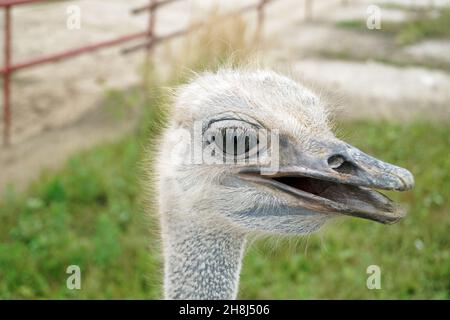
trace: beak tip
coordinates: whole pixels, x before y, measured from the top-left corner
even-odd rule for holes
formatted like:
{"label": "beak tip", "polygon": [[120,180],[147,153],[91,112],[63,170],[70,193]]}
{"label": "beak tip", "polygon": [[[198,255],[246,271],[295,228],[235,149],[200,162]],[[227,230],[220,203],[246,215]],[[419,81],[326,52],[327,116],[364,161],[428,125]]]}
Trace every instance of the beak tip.
{"label": "beak tip", "polygon": [[412,189],[414,187],[415,183],[413,174],[408,170],[402,168],[401,172],[398,173],[397,176],[401,183],[401,187],[397,190],[401,191],[404,191]]}
{"label": "beak tip", "polygon": [[386,217],[384,217],[383,221],[378,221],[384,224],[388,224],[389,225],[394,224],[398,222],[404,218],[407,214],[407,210],[403,206],[397,205],[395,209],[395,213]]}

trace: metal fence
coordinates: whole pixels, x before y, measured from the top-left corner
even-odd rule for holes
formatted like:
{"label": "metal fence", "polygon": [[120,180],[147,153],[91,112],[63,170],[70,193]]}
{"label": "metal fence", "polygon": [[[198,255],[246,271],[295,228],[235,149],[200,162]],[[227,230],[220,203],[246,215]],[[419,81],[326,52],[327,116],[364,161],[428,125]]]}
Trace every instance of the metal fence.
{"label": "metal fence", "polygon": [[[149,17],[147,30],[122,36],[117,38],[91,44],[57,53],[39,57],[30,60],[12,64],[12,10],[14,6],[23,5],[32,3],[43,2],[43,0],[0,0],[0,6],[4,11],[4,57],[3,66],[0,70],[0,74],[3,79],[3,144],[6,146],[10,144],[10,135],[12,118],[11,107],[11,77],[13,73],[25,69],[49,63],[52,63],[105,48],[120,45],[135,40],[142,39],[143,43],[123,49],[121,53],[127,53],[142,49],[150,50],[154,46],[162,42],[184,35],[202,27],[205,24],[201,22],[191,25],[187,28],[164,35],[156,35],[154,31],[156,20],[156,12],[161,8],[172,3],[182,1],[180,0],[150,0],[148,5],[131,10],[132,14],[148,13]],[[241,13],[252,11],[257,11],[257,21],[256,34],[258,41],[262,33],[263,25],[265,18],[265,5],[275,0],[259,0],[253,4],[242,7],[234,11],[220,15],[225,18]]]}

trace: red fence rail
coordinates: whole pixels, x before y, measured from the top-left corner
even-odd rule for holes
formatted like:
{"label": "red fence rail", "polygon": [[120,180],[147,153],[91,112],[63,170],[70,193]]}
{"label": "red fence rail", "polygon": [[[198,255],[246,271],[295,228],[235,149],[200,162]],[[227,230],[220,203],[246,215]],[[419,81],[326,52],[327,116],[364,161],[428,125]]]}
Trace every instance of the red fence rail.
{"label": "red fence rail", "polygon": [[[185,29],[180,30],[161,36],[154,35],[154,28],[156,21],[156,13],[158,9],[171,3],[181,1],[179,0],[150,0],[148,5],[134,9],[130,12],[137,14],[145,12],[149,12],[149,22],[147,30],[92,44],[32,59],[14,64],[11,62],[12,56],[12,7],[14,6],[40,2],[44,0],[0,0],[0,8],[4,8],[4,57],[3,66],[0,70],[0,74],[3,78],[3,144],[6,146],[10,144],[11,126],[12,119],[11,104],[11,77],[13,73],[25,69],[36,66],[59,61],[104,48],[118,45],[142,38],[145,42],[122,50],[123,53],[128,53],[140,49],[150,49],[155,45],[163,41],[169,40],[186,34],[202,27],[205,23],[196,23]],[[256,35],[257,33],[258,40],[261,34],[264,21],[264,15],[265,5],[274,0],[258,0],[258,2],[238,9],[232,12],[222,15],[223,18],[229,17],[235,14],[249,11],[256,10],[258,15]]]}

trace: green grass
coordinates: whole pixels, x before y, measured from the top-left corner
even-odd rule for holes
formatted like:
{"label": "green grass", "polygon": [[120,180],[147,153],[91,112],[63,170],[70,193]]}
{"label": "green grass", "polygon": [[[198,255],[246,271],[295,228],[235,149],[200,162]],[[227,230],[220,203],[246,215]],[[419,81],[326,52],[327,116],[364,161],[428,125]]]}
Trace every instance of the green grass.
{"label": "green grass", "polygon": [[433,38],[445,38],[450,39],[450,8],[430,11],[424,10],[415,13],[414,18],[400,22],[382,21],[380,30],[371,30],[367,29],[365,21],[359,20],[348,20],[340,21],[335,24],[339,27],[363,31],[372,32],[379,32],[394,37],[399,44],[404,45],[414,43],[424,39]]}
{"label": "green grass", "polygon": [[363,31],[367,29],[366,24],[366,22],[362,20],[342,20],[336,22],[336,26],[342,28],[350,29],[354,29]]}
{"label": "green grass", "polygon": [[420,58],[416,59],[405,59],[401,56],[398,57],[391,55],[372,53],[369,58],[366,53],[361,51],[355,52],[347,52],[338,50],[334,50],[315,50],[314,55],[322,58],[354,62],[365,62],[369,61],[376,62],[401,68],[415,67],[419,66],[425,68],[442,71],[450,72],[450,64],[438,59],[434,59],[430,58],[425,60]]}
{"label": "green grass", "polygon": [[[0,229],[0,298],[91,298],[136,297],[155,296],[154,289],[145,279],[153,274],[151,263],[154,258],[145,251],[148,234],[143,226],[145,221],[136,199],[138,188],[135,182],[139,145],[129,138],[118,144],[102,146],[71,158],[64,169],[57,173],[47,173],[35,183],[26,194],[20,195],[10,192],[6,195],[0,208],[0,218],[2,222]],[[84,279],[82,283],[83,289],[79,291],[70,291],[65,289],[66,267],[73,264],[80,265]]]}
{"label": "green grass", "polygon": [[[155,222],[144,213],[139,182],[143,142],[152,143],[154,124],[151,120],[159,117],[158,109],[155,105],[145,121],[148,125],[117,143],[100,146],[72,157],[61,171],[44,173],[25,193],[15,193],[12,189],[4,195],[0,208],[0,298],[161,298],[161,261]],[[250,248],[245,260],[241,280],[241,298],[435,298],[450,299],[450,221],[449,208],[450,172],[450,129],[444,124],[419,123],[402,125],[385,123],[364,122],[344,124],[341,128],[351,143],[380,158],[408,168],[416,175],[416,188],[411,192],[391,195],[409,207],[409,216],[398,224],[390,226],[349,218],[332,224],[319,234],[296,242],[281,241],[274,247],[274,239],[261,240]],[[382,290],[368,290],[366,286],[366,267],[372,264],[380,265],[382,272]],[[82,273],[82,289],[70,291],[66,287],[66,267],[73,264],[80,265]]]}

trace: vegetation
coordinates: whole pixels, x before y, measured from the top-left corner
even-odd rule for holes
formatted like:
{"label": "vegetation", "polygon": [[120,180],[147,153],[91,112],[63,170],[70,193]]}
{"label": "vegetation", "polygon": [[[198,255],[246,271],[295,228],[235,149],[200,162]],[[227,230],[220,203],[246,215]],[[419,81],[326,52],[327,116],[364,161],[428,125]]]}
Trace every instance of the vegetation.
{"label": "vegetation", "polygon": [[[405,21],[400,22],[382,21],[380,32],[387,35],[394,36],[397,42],[402,45],[409,44],[428,38],[450,38],[450,8],[446,8],[439,10],[427,10],[423,9],[414,13],[414,17]],[[345,20],[337,22],[338,27],[363,31],[372,31],[367,29],[365,21],[359,20]]]}

